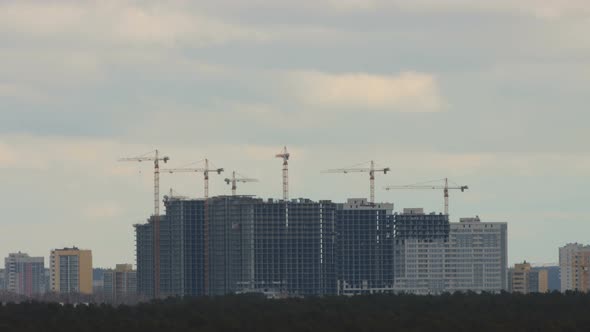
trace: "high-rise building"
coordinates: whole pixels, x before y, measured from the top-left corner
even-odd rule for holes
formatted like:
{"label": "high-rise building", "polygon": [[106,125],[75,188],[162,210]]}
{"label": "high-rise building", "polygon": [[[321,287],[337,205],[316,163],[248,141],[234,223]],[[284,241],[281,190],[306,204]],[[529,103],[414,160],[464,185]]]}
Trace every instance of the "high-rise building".
{"label": "high-rise building", "polygon": [[92,254],[90,250],[82,250],[75,247],[71,248],[55,249],[50,252],[50,283],[51,291],[57,293],[71,293],[92,294],[93,290],[92,259]]}
{"label": "high-rise building", "polygon": [[137,294],[137,274],[135,270],[133,270],[131,264],[117,264],[114,270],[110,269],[105,271],[103,275],[103,290],[106,301],[112,303],[124,302]]}
{"label": "high-rise building", "polygon": [[548,291],[548,274],[546,269],[533,269],[530,263],[524,262],[519,264],[515,264],[513,268],[509,270],[509,285],[508,289],[512,292],[525,294],[532,293],[544,293]]}
{"label": "high-rise building", "polygon": [[[440,220],[433,221],[428,223],[433,230],[423,230],[416,234],[405,238],[396,239],[396,270],[395,287],[396,291],[423,294],[434,294],[445,292],[465,291],[488,292],[499,292],[507,289],[507,223],[482,222],[477,218],[461,218],[459,223],[449,223],[449,229],[448,238],[440,237]],[[429,214],[434,218],[448,218],[444,215]],[[404,218],[403,214],[396,217]]]}
{"label": "high-rise building", "polygon": [[507,222],[482,222],[478,216],[474,218],[461,218],[459,223],[450,223],[449,252],[444,259],[447,266],[449,284],[446,291],[475,291],[498,292],[508,289],[507,274],[508,263],[507,258]]}
{"label": "high-rise building", "polygon": [[[152,217],[144,224],[134,224],[136,239],[136,255],[137,277],[137,289],[138,295],[150,298],[154,298],[154,239],[153,224],[154,218]],[[165,216],[160,216],[160,225],[166,222]]]}
{"label": "high-rise building", "polygon": [[[315,202],[307,199],[279,200],[264,200],[248,196],[220,196],[210,198],[206,201],[174,197],[165,197],[166,214],[160,217],[160,290],[162,296],[179,295],[219,295],[231,293],[256,292],[280,296],[297,296],[343,294],[349,295],[382,292],[438,293],[448,291],[480,291],[498,292],[507,288],[507,224],[482,222],[477,218],[462,218],[459,223],[449,223],[447,215],[431,213],[426,215],[422,209],[405,209],[402,214],[393,213],[393,203],[370,203],[365,199],[349,199],[346,203],[338,204],[328,201]],[[152,297],[154,286],[153,217],[146,224],[136,225],[137,282],[139,295]],[[206,223],[209,231],[205,236]]]}
{"label": "high-rise building", "polygon": [[560,269],[561,289],[562,293],[569,290],[590,291],[590,245],[584,245],[576,243],[569,243],[564,246],[559,248],[559,263]]}
{"label": "high-rise building", "polygon": [[448,216],[434,213],[425,214],[421,208],[403,209],[403,213],[394,215],[395,239],[394,253],[395,271],[395,290],[414,293],[439,293],[445,290],[444,257],[448,249],[448,243],[450,228]]}
{"label": "high-rise building", "polygon": [[246,196],[221,196],[209,200],[210,248],[210,294],[217,295],[235,292],[260,292],[272,295],[286,294],[295,295],[316,295],[333,294],[335,290],[334,267],[334,231],[335,205],[330,202],[315,202],[305,199],[285,201],[262,200]]}
{"label": "high-rise building", "polygon": [[[196,296],[205,294],[204,283],[204,221],[205,201],[201,199],[189,199],[182,197],[171,197],[165,196],[166,215],[160,217],[160,293],[162,297],[171,296]],[[136,232],[136,250],[138,291],[142,296],[153,297],[154,283],[154,249],[153,216],[147,223],[134,225]]]}
{"label": "high-rise building", "polygon": [[6,290],[20,295],[31,296],[41,294],[45,292],[44,279],[44,257],[30,257],[28,254],[19,252],[20,253],[12,253],[7,257],[5,259],[5,283]]}
{"label": "high-rise building", "polygon": [[389,292],[393,292],[394,280],[394,242],[393,203],[370,203],[365,199],[348,199],[346,203],[337,205],[336,216],[336,261],[337,295],[351,295]]}

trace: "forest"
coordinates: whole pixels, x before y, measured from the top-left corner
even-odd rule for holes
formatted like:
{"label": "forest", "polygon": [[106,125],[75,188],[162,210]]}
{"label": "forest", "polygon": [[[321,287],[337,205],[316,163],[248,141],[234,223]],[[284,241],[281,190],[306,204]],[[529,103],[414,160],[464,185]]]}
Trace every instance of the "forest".
{"label": "forest", "polygon": [[455,293],[436,296],[394,295],[377,295],[344,297],[269,299],[256,295],[235,295],[207,298],[171,298],[132,305],[111,306],[104,304],[67,304],[38,302],[4,303],[0,304],[0,331],[108,331],[142,331],[343,331],[569,331],[586,331],[590,329],[590,294],[572,292],[564,294],[554,293],[525,295],[504,293],[496,294]]}

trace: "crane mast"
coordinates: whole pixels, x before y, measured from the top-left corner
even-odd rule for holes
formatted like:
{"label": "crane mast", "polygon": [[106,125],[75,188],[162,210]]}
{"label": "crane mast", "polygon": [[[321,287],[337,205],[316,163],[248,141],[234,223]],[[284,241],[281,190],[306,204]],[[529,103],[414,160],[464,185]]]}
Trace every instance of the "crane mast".
{"label": "crane mast", "polygon": [[[438,190],[442,189],[444,198],[444,211],[445,215],[449,215],[449,190],[459,190],[462,192],[470,188],[466,185],[456,186],[449,186],[448,181],[448,177],[441,180],[445,183],[442,185],[417,184],[411,185],[390,185],[383,188],[387,190],[398,189],[431,189]],[[439,179],[434,181],[440,181]],[[432,180],[428,182],[433,182]]]}
{"label": "crane mast", "polygon": [[[154,241],[154,297],[159,299],[160,293],[160,218],[159,205],[160,195],[159,191],[160,187],[160,180],[159,182],[160,171],[159,162],[162,161],[167,164],[169,157],[165,156],[160,158],[159,150],[156,150],[144,155],[138,157],[120,158],[119,161],[125,162],[132,161],[136,162],[149,161],[154,161]],[[146,155],[153,153],[153,156],[148,156]]]}
{"label": "crane mast", "polygon": [[390,171],[390,167],[380,168],[375,168],[375,162],[371,159],[369,167],[362,168],[358,167],[345,168],[337,169],[331,169],[322,171],[322,173],[345,173],[343,174],[358,172],[365,173],[369,173],[370,191],[370,203],[374,205],[375,199],[375,173],[381,173],[386,174]]}
{"label": "crane mast", "polygon": [[283,160],[282,178],[283,182],[283,200],[287,201],[289,196],[288,189],[288,162],[290,155],[287,150],[287,146],[284,146],[282,153],[278,154],[275,155],[276,158],[282,158]]}

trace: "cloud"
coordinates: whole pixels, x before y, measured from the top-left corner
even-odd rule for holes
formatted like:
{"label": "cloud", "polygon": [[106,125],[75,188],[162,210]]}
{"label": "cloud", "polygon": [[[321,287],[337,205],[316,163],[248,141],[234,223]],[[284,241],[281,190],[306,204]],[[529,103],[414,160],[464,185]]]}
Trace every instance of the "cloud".
{"label": "cloud", "polygon": [[322,0],[319,4],[331,9],[341,11],[357,11],[361,10],[370,11],[389,9],[399,11],[424,12],[456,12],[505,13],[515,13],[532,16],[541,19],[548,19],[552,20],[557,19],[576,16],[586,16],[590,15],[590,3],[585,0],[562,0],[558,1],[550,0],[521,0],[517,1],[509,0],[497,0],[493,1],[483,0],[416,0],[412,1],[398,0],[369,0],[365,1],[359,0]]}
{"label": "cloud", "polygon": [[428,74],[413,72],[404,72],[396,76],[390,75],[377,75],[362,73],[331,74],[315,71],[300,71],[288,74],[287,79],[289,92],[302,102],[309,105],[330,108],[414,112],[428,112],[439,111],[444,107],[435,76]]}
{"label": "cloud", "polygon": [[262,41],[268,39],[268,34],[250,27],[226,22],[219,18],[209,17],[194,11],[185,10],[181,2],[172,2],[164,6],[154,2],[114,1],[97,1],[79,2],[57,2],[7,1],[0,4],[0,31],[4,34],[18,34],[22,38],[32,37],[51,38],[57,41],[64,40],[75,40],[80,43],[98,42],[102,44],[121,44],[125,46],[154,44],[161,45],[171,45],[182,43],[200,46],[246,40]]}

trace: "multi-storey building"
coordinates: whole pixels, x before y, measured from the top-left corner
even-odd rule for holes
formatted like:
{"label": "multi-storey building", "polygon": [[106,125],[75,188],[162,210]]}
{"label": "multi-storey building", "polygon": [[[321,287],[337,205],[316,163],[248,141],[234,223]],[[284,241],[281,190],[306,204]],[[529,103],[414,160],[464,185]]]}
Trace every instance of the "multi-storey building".
{"label": "multi-storey building", "polygon": [[392,292],[394,284],[394,242],[393,203],[370,203],[365,199],[348,199],[346,203],[337,205],[336,216],[336,262],[337,294],[344,295],[369,294],[379,292]]}
{"label": "multi-storey building", "polygon": [[474,291],[499,292],[507,289],[507,222],[481,222],[479,217],[473,218],[461,218],[459,223],[450,223],[449,251],[445,258],[448,282],[447,291]]}
{"label": "multi-storey building", "polygon": [[28,254],[19,252],[20,253],[12,253],[7,257],[5,259],[5,283],[6,290],[20,295],[31,296],[41,294],[45,292],[44,277],[44,257],[30,257]]}
{"label": "multi-storey building", "polygon": [[50,252],[50,291],[58,293],[71,293],[92,294],[93,290],[92,259],[92,254],[90,250],[82,250],[75,247],[71,248],[55,249]]}
{"label": "multi-storey building", "polygon": [[335,205],[330,202],[315,202],[305,199],[286,201],[266,201],[245,196],[221,196],[209,200],[210,248],[210,280],[211,294],[215,295],[236,292],[261,292],[269,294],[312,295],[334,294],[335,290],[334,267],[334,237]]}
{"label": "multi-storey building", "polygon": [[[427,223],[433,228],[405,238],[396,239],[396,270],[395,287],[396,291],[423,294],[432,294],[457,291],[496,292],[507,289],[507,223],[481,222],[479,218],[462,218],[459,223],[449,223],[449,230],[448,237],[441,236],[441,220],[434,221]],[[433,218],[448,218],[444,215],[429,214]],[[394,216],[403,218],[403,214]]]}
{"label": "multi-storey building", "polygon": [[[134,224],[136,239],[135,247],[136,251],[137,283],[137,291],[138,295],[150,298],[154,298],[154,247],[153,216],[144,224]],[[165,216],[160,216],[160,224],[165,223],[166,221]]]}
{"label": "multi-storey building", "polygon": [[[166,215],[160,217],[160,296],[177,295],[215,295],[246,292],[260,292],[272,295],[289,295],[296,296],[342,294],[357,294],[400,291],[426,294],[448,291],[499,291],[507,288],[506,263],[506,223],[483,223],[477,218],[461,219],[460,223],[449,223],[448,216],[434,213],[425,214],[422,209],[406,209],[400,214],[394,214],[392,203],[370,203],[363,199],[349,199],[346,203],[338,204],[328,201],[315,202],[305,199],[268,201],[248,196],[218,196],[205,201],[174,197],[165,197]],[[141,295],[152,297],[154,286],[154,248],[153,217],[146,224],[136,225],[138,290]]]}
{"label": "multi-storey building", "polygon": [[590,245],[583,245],[576,243],[570,243],[562,247],[559,248],[559,264],[560,268],[561,290],[563,292],[570,290],[576,290],[586,292],[590,290]]}
{"label": "multi-storey building", "polygon": [[[196,296],[205,294],[204,283],[204,237],[205,201],[201,199],[189,199],[182,197],[170,197],[166,196],[164,202],[166,209],[166,216],[160,216],[160,293],[161,297],[172,296]],[[154,292],[154,246],[153,217],[151,217],[146,224],[135,225],[136,235],[136,249],[138,290],[141,295],[153,297]]]}
{"label": "multi-storey building", "polygon": [[519,264],[515,264],[513,268],[509,270],[509,278],[508,276],[509,286],[508,288],[510,292],[526,294],[531,293],[544,293],[548,291],[548,272],[544,269],[533,269],[530,264],[525,261],[525,262]]}
{"label": "multi-storey building", "polygon": [[447,250],[450,227],[447,215],[433,213],[425,214],[421,208],[403,209],[403,213],[394,215],[395,241],[394,251],[395,271],[395,290],[400,291],[418,293],[438,293],[444,291],[445,287],[443,268],[445,254]]}
{"label": "multi-storey building", "polygon": [[118,303],[130,300],[137,294],[137,274],[135,270],[133,270],[131,264],[117,264],[114,270],[110,269],[105,271],[103,275],[103,290],[106,301],[112,303]]}

